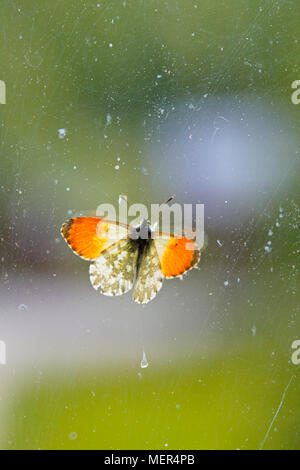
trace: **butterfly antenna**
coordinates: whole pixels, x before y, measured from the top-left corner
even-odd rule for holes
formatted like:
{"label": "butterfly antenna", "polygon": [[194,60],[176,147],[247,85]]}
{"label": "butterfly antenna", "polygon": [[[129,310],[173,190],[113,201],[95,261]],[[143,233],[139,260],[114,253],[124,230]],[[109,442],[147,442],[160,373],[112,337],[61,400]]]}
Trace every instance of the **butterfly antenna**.
{"label": "butterfly antenna", "polygon": [[167,204],[171,202],[176,196],[175,194],[171,196],[162,204]]}

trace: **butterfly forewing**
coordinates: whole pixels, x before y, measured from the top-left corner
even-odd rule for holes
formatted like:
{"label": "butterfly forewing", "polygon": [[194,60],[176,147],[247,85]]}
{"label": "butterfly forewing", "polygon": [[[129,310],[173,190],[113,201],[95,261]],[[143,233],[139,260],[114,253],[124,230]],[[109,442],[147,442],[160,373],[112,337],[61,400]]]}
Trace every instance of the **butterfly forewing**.
{"label": "butterfly forewing", "polygon": [[200,251],[196,243],[184,237],[179,237],[162,232],[154,232],[153,237],[155,245],[160,261],[162,273],[166,278],[179,277],[189,270],[196,266],[200,259]]}
{"label": "butterfly forewing", "polygon": [[99,257],[102,252],[120,240],[128,237],[128,226],[96,217],[76,217],[68,220],[61,228],[61,233],[65,240],[73,251],[78,255],[87,260],[94,260]]}

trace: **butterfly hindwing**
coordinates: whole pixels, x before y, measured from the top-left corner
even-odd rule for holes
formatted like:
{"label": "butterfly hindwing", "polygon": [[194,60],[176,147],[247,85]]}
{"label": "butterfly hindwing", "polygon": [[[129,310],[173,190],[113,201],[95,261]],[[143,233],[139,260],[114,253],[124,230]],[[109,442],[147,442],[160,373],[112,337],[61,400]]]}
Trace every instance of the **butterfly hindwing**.
{"label": "butterfly hindwing", "polygon": [[108,296],[121,295],[127,292],[132,288],[134,280],[138,256],[138,247],[136,242],[128,238],[121,240],[103,252],[90,266],[89,270],[91,283],[96,290],[99,288],[101,293]]}
{"label": "butterfly hindwing", "polygon": [[153,299],[162,286],[163,276],[161,271],[159,258],[153,240],[149,240],[146,245],[141,255],[137,275],[137,277],[133,292],[133,300],[139,303],[146,303]]}

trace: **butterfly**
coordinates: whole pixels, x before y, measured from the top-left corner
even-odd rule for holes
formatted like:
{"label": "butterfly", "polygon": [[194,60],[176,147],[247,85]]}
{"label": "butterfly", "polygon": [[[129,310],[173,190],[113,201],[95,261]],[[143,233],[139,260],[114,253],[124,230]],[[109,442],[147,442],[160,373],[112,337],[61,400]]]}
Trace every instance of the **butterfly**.
{"label": "butterfly", "polygon": [[77,217],[68,219],[61,227],[61,234],[72,250],[83,259],[90,261],[89,275],[92,286],[103,294],[109,296],[115,296],[124,294],[133,288],[133,300],[142,304],[147,303],[153,299],[161,288],[164,278],[173,278],[180,277],[189,270],[197,266],[200,258],[200,251],[195,243],[187,238],[152,230],[149,223],[145,218],[139,226],[135,227],[115,221],[111,221],[98,217]]}

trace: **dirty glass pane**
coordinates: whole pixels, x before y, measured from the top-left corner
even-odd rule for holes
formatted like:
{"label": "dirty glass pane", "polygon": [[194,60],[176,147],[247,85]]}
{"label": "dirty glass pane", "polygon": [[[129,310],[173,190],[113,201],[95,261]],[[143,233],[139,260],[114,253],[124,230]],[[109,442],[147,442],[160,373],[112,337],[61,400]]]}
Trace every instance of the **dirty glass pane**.
{"label": "dirty glass pane", "polygon": [[[219,1],[93,0],[79,1],[2,0],[0,35],[0,183],[1,293],[0,316],[0,447],[4,449],[300,449],[299,421],[300,417],[297,342],[300,338],[299,303],[299,198],[300,98],[299,47],[300,16],[298,2],[245,0]],[[198,269],[191,271],[185,279],[166,280],[162,289],[152,302],[141,306],[133,302],[130,293],[116,298],[103,296],[91,287],[88,274],[89,263],[73,255],[60,235],[60,225],[67,219],[81,214],[92,215],[100,203],[116,204],[121,193],[131,201],[148,205],[162,202],[175,193],[177,203],[204,203],[206,243]]]}

